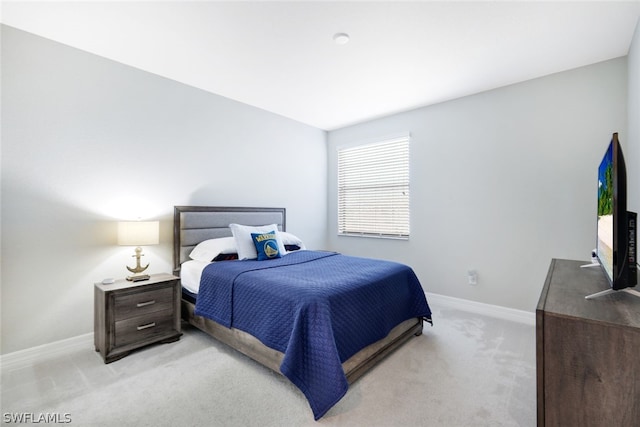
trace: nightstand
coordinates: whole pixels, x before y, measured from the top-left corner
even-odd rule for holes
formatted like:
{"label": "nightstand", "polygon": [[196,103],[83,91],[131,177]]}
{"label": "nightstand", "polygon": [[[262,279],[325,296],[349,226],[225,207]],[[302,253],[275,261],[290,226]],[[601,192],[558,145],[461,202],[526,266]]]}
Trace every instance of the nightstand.
{"label": "nightstand", "polygon": [[119,280],[112,284],[96,283],[94,287],[94,342],[96,351],[100,352],[105,362],[109,363],[128,355],[130,351],[150,344],[161,342],[173,342],[181,337],[180,299],[180,283],[178,277],[168,274],[154,274],[148,280],[135,282]]}

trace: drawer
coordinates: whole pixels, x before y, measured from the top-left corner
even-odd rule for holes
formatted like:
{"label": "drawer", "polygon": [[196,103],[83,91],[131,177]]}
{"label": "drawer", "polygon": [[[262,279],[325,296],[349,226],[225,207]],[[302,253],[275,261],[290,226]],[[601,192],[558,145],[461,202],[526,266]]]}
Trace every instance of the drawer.
{"label": "drawer", "polygon": [[130,318],[116,322],[115,327],[115,338],[114,347],[120,347],[135,343],[142,343],[146,340],[153,340],[174,330],[174,311],[171,309],[152,313],[147,315]]}
{"label": "drawer", "polygon": [[174,286],[164,286],[164,287],[133,293],[115,296],[114,318],[116,322],[125,319],[141,316],[146,314],[164,310],[173,309],[174,299]]}

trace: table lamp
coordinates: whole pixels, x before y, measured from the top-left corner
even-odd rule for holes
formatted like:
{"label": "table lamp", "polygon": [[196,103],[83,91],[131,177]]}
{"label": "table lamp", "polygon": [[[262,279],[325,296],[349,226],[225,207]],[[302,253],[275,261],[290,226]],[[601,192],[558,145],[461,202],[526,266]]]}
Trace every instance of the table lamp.
{"label": "table lamp", "polygon": [[148,280],[151,276],[144,274],[140,274],[148,268],[149,264],[143,267],[141,266],[140,257],[143,256],[141,246],[159,244],[159,221],[127,221],[123,222],[118,222],[118,244],[124,246],[136,246],[134,257],[136,257],[136,268],[126,266],[128,270],[134,274],[125,279],[132,281]]}

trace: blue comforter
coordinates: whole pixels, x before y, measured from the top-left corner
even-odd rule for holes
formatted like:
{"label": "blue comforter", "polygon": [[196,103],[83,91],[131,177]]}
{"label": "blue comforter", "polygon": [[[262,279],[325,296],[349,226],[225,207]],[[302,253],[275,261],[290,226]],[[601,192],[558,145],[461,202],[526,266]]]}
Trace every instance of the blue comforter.
{"label": "blue comforter", "polygon": [[267,346],[283,353],[284,357],[280,369],[305,395],[317,420],[345,395],[348,383],[341,364],[364,347],[384,337],[398,324],[413,317],[432,317],[421,286],[412,269],[400,263],[347,256],[331,252],[297,251],[278,259],[263,261],[229,261],[213,263],[205,268],[195,306],[195,314],[212,319],[225,326],[240,329],[258,338]]}

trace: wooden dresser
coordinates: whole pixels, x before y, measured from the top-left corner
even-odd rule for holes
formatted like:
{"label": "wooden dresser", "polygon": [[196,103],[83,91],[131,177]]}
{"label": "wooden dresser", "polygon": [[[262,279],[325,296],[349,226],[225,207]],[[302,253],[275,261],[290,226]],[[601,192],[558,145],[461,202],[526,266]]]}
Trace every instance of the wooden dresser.
{"label": "wooden dresser", "polygon": [[580,268],[587,261],[574,261],[553,259],[536,309],[537,373],[537,425],[570,427],[607,426],[625,427],[640,426],[640,298],[625,292],[620,292],[586,301],[585,296],[610,288],[600,267]]}
{"label": "wooden dresser", "polygon": [[119,280],[112,284],[96,283],[94,287],[94,337],[95,349],[101,353],[106,364],[124,357],[132,350],[152,343],[177,341],[181,335],[180,302],[180,292],[179,277],[168,274],[151,275],[149,280],[135,282]]}

